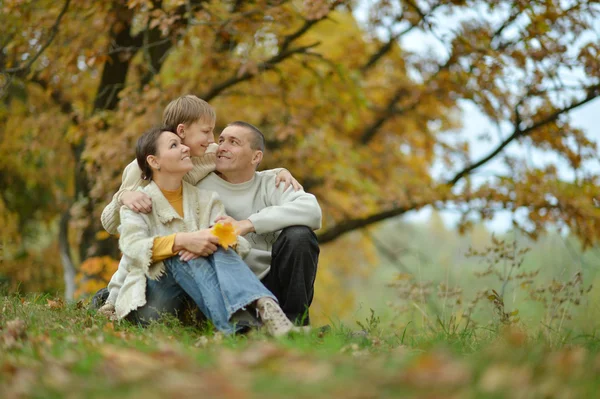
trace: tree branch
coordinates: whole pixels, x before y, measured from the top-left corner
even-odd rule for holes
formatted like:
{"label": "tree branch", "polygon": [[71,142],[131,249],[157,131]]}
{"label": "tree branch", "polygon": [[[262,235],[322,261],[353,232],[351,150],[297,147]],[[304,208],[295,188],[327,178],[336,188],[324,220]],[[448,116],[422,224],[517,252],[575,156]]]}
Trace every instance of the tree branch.
{"label": "tree branch", "polygon": [[[438,8],[443,4],[440,2],[431,7],[431,8],[427,13],[423,14],[420,9],[413,4],[408,3],[411,7],[415,8],[422,18],[417,23],[411,24],[404,30],[396,34],[391,36],[390,39],[369,57],[369,59],[360,69],[363,74],[367,72],[384,56],[393,48],[393,44],[401,37],[410,32],[415,28],[419,26],[422,22],[426,21],[429,16]],[[402,14],[398,18],[399,21],[402,17]]]}
{"label": "tree branch", "polygon": [[68,9],[71,0],[66,0],[64,5],[57,18],[53,26],[51,27],[49,35],[46,41],[37,52],[26,65],[7,69],[2,73],[17,75],[19,77],[26,75],[30,70],[30,69],[33,64],[52,42],[57,34],[60,23],[63,17],[66,13]]}
{"label": "tree branch", "polygon": [[[285,36],[282,44],[281,44],[279,52],[281,53],[286,51],[293,41],[294,41],[300,37],[305,33],[313,26],[319,22],[323,20],[328,18],[329,12],[327,14],[317,19],[309,20],[305,20],[304,25],[295,32],[289,35]],[[329,6],[329,11],[333,10],[335,7],[341,3],[341,1],[335,1]]]}
{"label": "tree branch", "polygon": [[[211,88],[200,97],[207,101],[209,101],[218,95],[226,89],[237,84],[251,79],[255,74],[249,71],[248,71],[240,75],[235,75],[216,85]],[[272,69],[279,63],[295,54],[306,53],[306,51],[319,45],[320,41],[309,45],[295,48],[276,55],[258,65],[258,71],[264,71]]]}
{"label": "tree branch", "polygon": [[[537,129],[556,120],[560,115],[573,110],[599,97],[600,97],[600,85],[596,85],[588,88],[588,93],[585,98],[555,112],[547,116],[541,120],[522,130],[515,129],[514,133],[502,143],[493,151],[482,159],[466,168],[451,179],[445,183],[451,186],[454,185],[458,180],[489,161],[495,157],[508,143],[516,138],[515,133],[519,132],[518,136],[524,136],[530,134]],[[382,221],[388,218],[399,216],[409,211],[419,209],[424,206],[429,205],[429,203],[421,203],[403,207],[397,207],[364,217],[352,219],[348,219],[319,234],[319,242],[322,244],[333,241],[342,235],[348,232],[368,226],[374,223]]]}
{"label": "tree branch", "polygon": [[422,204],[418,205],[414,204],[407,207],[400,207],[394,208],[372,215],[361,218],[347,219],[331,228],[318,235],[319,243],[322,244],[333,241],[342,235],[353,230],[368,226],[369,225],[393,217],[398,216],[408,211],[417,209],[428,204]]}
{"label": "tree branch", "polygon": [[517,111],[517,119],[513,133],[499,144],[496,148],[476,162],[466,167],[455,175],[452,179],[448,180],[447,184],[451,186],[455,185],[461,178],[469,174],[476,169],[487,163],[500,153],[506,146],[519,137],[527,136],[537,129],[556,120],[561,115],[570,111],[595,99],[600,96],[600,85],[596,85],[587,89],[588,93],[585,98],[572,104],[567,107],[558,110],[549,115],[525,129],[520,129],[518,120],[520,119]]}
{"label": "tree branch", "polygon": [[[368,144],[383,125],[390,118],[411,110],[415,109],[418,105],[422,96],[427,93],[427,91],[421,92],[415,99],[415,100],[401,108],[397,108],[396,105],[408,91],[406,87],[399,87],[388,102],[383,112],[373,123],[366,127],[361,136],[360,140],[362,144]],[[431,76],[429,78],[425,84],[426,85],[430,84],[437,76],[441,72],[446,69],[451,65],[450,61],[451,57],[449,57],[445,64],[440,66],[436,72]]]}

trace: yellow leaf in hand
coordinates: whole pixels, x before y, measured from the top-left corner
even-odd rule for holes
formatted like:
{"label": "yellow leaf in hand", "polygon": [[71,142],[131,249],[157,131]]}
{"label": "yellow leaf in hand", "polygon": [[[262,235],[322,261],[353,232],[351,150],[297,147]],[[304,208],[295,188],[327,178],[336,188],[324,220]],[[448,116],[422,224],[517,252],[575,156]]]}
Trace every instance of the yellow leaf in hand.
{"label": "yellow leaf in hand", "polygon": [[225,249],[227,249],[231,246],[235,245],[237,241],[237,237],[235,229],[231,223],[216,223],[212,228],[212,234],[216,236],[219,240],[219,244]]}

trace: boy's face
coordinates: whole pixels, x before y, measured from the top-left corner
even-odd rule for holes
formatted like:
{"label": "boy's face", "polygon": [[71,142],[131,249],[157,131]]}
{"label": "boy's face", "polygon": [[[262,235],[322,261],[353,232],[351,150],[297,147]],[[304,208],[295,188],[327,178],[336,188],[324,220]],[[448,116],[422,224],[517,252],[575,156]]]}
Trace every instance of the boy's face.
{"label": "boy's face", "polygon": [[215,120],[210,121],[201,119],[188,125],[178,125],[178,132],[181,130],[183,134],[183,143],[190,148],[191,155],[196,157],[201,156],[204,154],[209,144],[214,143],[214,136]]}

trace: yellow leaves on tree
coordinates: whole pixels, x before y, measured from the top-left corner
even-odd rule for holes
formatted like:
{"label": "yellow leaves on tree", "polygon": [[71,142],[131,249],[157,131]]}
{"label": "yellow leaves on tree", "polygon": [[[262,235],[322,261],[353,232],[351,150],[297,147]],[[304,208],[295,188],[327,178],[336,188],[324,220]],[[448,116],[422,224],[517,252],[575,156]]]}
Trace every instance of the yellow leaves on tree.
{"label": "yellow leaves on tree", "polygon": [[102,257],[92,257],[83,262],[76,277],[76,281],[78,288],[75,293],[75,297],[79,297],[95,293],[98,290],[105,287],[115,271],[117,270],[118,265],[118,261],[108,256],[104,256]]}
{"label": "yellow leaves on tree", "polygon": [[215,224],[211,230],[213,235],[214,235],[219,239],[219,243],[223,248],[227,250],[230,246],[233,247],[237,242],[237,235],[235,229],[231,223],[222,223],[218,222],[220,223]]}

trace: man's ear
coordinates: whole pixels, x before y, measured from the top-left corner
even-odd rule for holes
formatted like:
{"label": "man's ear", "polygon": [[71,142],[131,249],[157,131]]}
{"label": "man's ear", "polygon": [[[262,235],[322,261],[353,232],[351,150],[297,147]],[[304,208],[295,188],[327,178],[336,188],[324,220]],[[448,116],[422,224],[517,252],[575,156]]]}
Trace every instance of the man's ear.
{"label": "man's ear", "polygon": [[263,156],[263,152],[259,150],[256,150],[254,153],[252,160],[252,164],[256,167],[259,165],[262,160]]}
{"label": "man's ear", "polygon": [[155,156],[153,155],[148,155],[146,159],[147,162],[149,166],[153,169],[159,169],[159,164]]}
{"label": "man's ear", "polygon": [[185,137],[185,128],[184,124],[178,124],[176,128],[176,134],[183,140]]}

